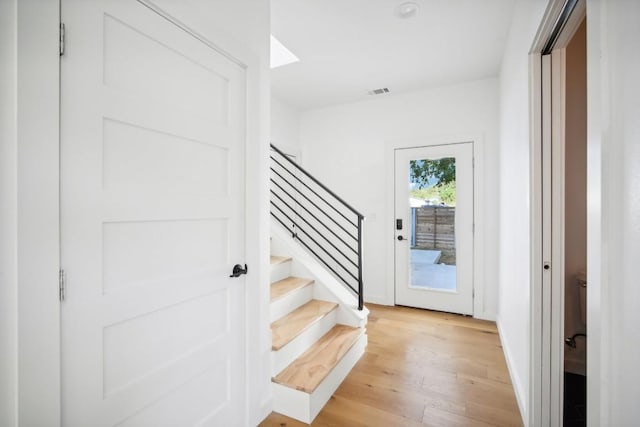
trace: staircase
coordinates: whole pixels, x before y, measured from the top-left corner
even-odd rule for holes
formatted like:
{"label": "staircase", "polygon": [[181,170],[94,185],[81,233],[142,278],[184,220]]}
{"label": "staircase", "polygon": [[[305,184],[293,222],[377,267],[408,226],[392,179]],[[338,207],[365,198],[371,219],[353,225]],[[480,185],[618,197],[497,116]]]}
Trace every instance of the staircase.
{"label": "staircase", "polygon": [[271,296],[270,311],[272,338],[271,362],[274,411],[310,424],[348,374],[364,352],[367,342],[366,329],[366,311],[357,311],[354,301],[345,304],[322,283],[316,281],[312,272],[302,262],[281,254],[271,256]]}
{"label": "staircase", "polygon": [[364,216],[296,163],[283,152],[271,145],[271,288],[270,315],[272,338],[271,363],[274,411],[307,423],[311,423],[363,354],[367,343],[366,326],[368,311],[363,305],[362,254],[362,241]]}

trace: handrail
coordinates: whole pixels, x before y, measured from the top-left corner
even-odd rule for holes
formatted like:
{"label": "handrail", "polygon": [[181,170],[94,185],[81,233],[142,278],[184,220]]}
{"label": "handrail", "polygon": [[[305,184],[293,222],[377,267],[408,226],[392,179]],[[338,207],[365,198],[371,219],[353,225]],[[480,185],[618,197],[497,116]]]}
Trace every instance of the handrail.
{"label": "handrail", "polygon": [[295,240],[331,272],[340,281],[358,297],[358,310],[363,310],[363,268],[362,245],[364,216],[340,197],[271,143],[272,152],[271,159],[271,216],[287,230]]}

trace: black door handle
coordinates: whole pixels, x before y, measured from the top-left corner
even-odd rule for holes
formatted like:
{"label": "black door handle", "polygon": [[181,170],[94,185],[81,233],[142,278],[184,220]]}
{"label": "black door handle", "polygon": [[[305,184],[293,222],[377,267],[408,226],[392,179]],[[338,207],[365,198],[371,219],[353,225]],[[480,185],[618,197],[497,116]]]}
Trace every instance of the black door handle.
{"label": "black door handle", "polygon": [[404,237],[402,235],[398,235],[400,236],[397,236],[397,240],[400,241],[404,240]]}
{"label": "black door handle", "polygon": [[236,264],[233,268],[232,274],[228,277],[236,278],[240,276],[240,275],[247,274],[248,270],[247,266],[245,263],[244,268],[240,264]]}

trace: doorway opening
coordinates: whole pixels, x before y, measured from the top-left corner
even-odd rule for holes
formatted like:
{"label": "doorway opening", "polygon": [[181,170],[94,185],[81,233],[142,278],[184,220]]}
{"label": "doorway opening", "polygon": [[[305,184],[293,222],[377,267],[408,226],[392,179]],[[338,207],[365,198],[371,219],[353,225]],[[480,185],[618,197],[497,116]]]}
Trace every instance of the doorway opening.
{"label": "doorway opening", "polygon": [[400,149],[395,149],[395,292],[396,304],[462,314],[473,314],[473,143],[464,143]]}
{"label": "doorway opening", "polygon": [[565,62],[565,112],[564,129],[565,133],[564,210],[564,350],[563,425],[567,427],[577,427],[586,426],[586,346],[587,324],[586,318],[587,254],[587,89],[586,62],[586,22],[584,19],[566,47]]}
{"label": "doorway opening", "polygon": [[579,0],[566,2],[556,1],[551,3],[533,48],[532,63],[534,122],[532,185],[532,296],[533,352],[531,421],[532,425],[569,426],[586,426],[586,326],[587,180],[587,102],[585,1]]}

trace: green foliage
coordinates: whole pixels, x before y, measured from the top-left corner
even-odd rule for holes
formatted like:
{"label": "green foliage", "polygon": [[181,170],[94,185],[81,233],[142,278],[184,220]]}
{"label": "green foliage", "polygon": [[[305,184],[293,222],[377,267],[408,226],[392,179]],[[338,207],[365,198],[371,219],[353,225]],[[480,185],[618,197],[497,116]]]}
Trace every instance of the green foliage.
{"label": "green foliage", "polygon": [[441,158],[443,159],[431,160],[410,160],[410,176],[412,181],[418,184],[419,188],[423,188],[433,184],[440,186],[447,184],[451,182],[455,182],[455,158]]}
{"label": "green foliage", "polygon": [[449,206],[456,206],[456,183],[454,181],[443,185],[438,185],[427,188],[422,188],[411,190],[410,195],[411,197],[425,200],[434,199],[438,199]]}
{"label": "green foliage", "polygon": [[455,180],[449,183],[435,187],[440,189],[440,197],[443,202],[450,206],[455,206],[456,198],[456,184]]}
{"label": "green foliage", "polygon": [[411,191],[411,196],[417,198],[427,200],[437,198],[449,206],[455,206],[456,198],[456,185],[455,158],[444,158],[435,160],[410,160],[410,175],[411,181],[418,184],[418,188]]}

